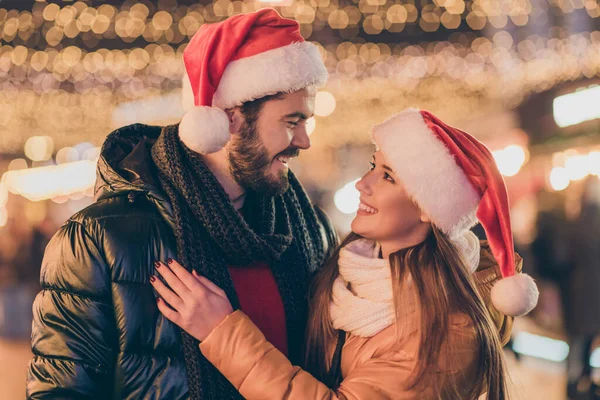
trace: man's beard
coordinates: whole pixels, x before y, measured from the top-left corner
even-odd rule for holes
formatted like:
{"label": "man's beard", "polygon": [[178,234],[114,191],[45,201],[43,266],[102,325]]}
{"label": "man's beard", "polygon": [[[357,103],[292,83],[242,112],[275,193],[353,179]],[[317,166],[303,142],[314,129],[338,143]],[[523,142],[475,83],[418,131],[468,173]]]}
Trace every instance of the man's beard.
{"label": "man's beard", "polygon": [[[230,147],[228,156],[230,172],[238,184],[243,187],[268,196],[276,196],[285,193],[289,187],[288,171],[283,171],[277,176],[271,176],[270,169],[274,158],[270,157],[268,152],[261,140],[256,129],[256,123],[249,124],[244,123],[239,132],[233,139]],[[299,149],[295,147],[291,147],[278,154],[278,156],[290,156],[294,157],[298,155]]]}

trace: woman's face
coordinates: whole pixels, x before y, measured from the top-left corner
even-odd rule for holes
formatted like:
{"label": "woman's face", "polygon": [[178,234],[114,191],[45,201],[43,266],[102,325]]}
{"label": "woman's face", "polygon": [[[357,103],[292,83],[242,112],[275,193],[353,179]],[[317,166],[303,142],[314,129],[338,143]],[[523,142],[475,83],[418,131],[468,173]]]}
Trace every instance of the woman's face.
{"label": "woman's face", "polygon": [[391,169],[387,166],[383,152],[375,152],[370,170],[357,182],[356,187],[360,193],[360,204],[358,212],[351,225],[352,231],[362,236],[391,246],[396,243],[397,249],[418,244],[424,240],[431,226],[429,219],[424,215],[420,209],[407,194],[402,184]]}

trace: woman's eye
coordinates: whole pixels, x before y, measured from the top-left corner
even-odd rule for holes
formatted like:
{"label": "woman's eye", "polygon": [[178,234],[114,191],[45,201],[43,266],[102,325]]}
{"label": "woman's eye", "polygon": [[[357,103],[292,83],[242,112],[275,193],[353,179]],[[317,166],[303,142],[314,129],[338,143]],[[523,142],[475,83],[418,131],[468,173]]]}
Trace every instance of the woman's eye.
{"label": "woman's eye", "polygon": [[388,180],[393,183],[395,182],[391,176],[386,172],[385,174],[384,172],[384,179]]}
{"label": "woman's eye", "polygon": [[370,166],[370,170],[373,170],[375,168],[375,164],[373,162],[369,162]]}

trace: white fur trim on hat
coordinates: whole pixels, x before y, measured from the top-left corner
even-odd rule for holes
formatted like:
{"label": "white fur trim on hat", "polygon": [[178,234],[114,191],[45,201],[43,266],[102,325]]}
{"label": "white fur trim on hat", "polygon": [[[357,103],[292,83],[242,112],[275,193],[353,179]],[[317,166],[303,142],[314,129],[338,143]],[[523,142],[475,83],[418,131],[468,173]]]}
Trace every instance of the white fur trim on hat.
{"label": "white fur trim on hat", "polygon": [[452,239],[463,233],[477,222],[476,212],[481,198],[471,184],[465,174],[443,142],[436,137],[426,124],[418,109],[407,109],[374,127],[371,133],[372,140],[380,151],[385,155],[386,163],[400,180],[406,191],[432,221],[438,227]]}
{"label": "white fur trim on hat", "polygon": [[227,115],[223,110],[213,107],[200,106],[194,107],[185,113],[179,126],[179,136],[181,141],[190,149],[201,154],[210,154],[218,151],[226,145],[230,138],[229,127],[229,119]]}
{"label": "white fur trim on hat", "polygon": [[320,52],[314,44],[307,42],[301,42],[288,45],[261,53],[229,63],[224,72],[213,98],[213,104],[224,109],[230,108],[255,99],[281,92],[290,93],[306,87],[315,86],[319,87],[324,85],[328,78],[328,73],[324,65]]}
{"label": "white fur trim on hat", "polygon": [[[322,87],[328,79],[328,74],[319,51],[314,44],[307,42],[301,42],[288,45],[234,61],[227,65],[213,98],[213,106],[226,109],[241,105],[245,102],[282,92],[289,93],[308,87]],[[190,109],[190,101],[193,105],[193,95],[190,95],[191,89],[187,73],[183,78],[183,86],[182,99],[184,109]]]}
{"label": "white fur trim on hat", "polygon": [[491,294],[491,299],[495,308],[502,313],[509,316],[519,316],[524,315],[531,311],[536,306],[539,295],[538,289],[533,279],[527,274],[520,273],[500,280],[492,287]]}

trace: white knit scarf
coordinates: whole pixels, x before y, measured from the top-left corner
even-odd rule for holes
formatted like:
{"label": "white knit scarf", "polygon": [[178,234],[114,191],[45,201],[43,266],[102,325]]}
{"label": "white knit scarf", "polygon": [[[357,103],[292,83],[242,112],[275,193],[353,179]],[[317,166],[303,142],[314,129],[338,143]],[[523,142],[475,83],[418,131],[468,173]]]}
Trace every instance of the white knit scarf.
{"label": "white knit scarf", "polygon": [[376,242],[366,239],[360,239],[350,243],[340,250],[338,265],[340,274],[333,285],[332,300],[330,307],[330,311],[333,327],[362,337],[371,337],[392,324],[395,320],[390,266],[388,260],[378,258],[380,247]]}
{"label": "white knit scarf", "polygon": [[[395,322],[395,311],[392,286],[390,265],[388,260],[379,258],[380,244],[368,239],[360,239],[350,243],[340,250],[338,265],[339,275],[333,284],[332,299],[330,306],[330,311],[333,327],[360,337],[372,337]],[[452,240],[472,272],[476,271],[479,260],[479,242],[472,232],[468,231],[458,240]]]}

